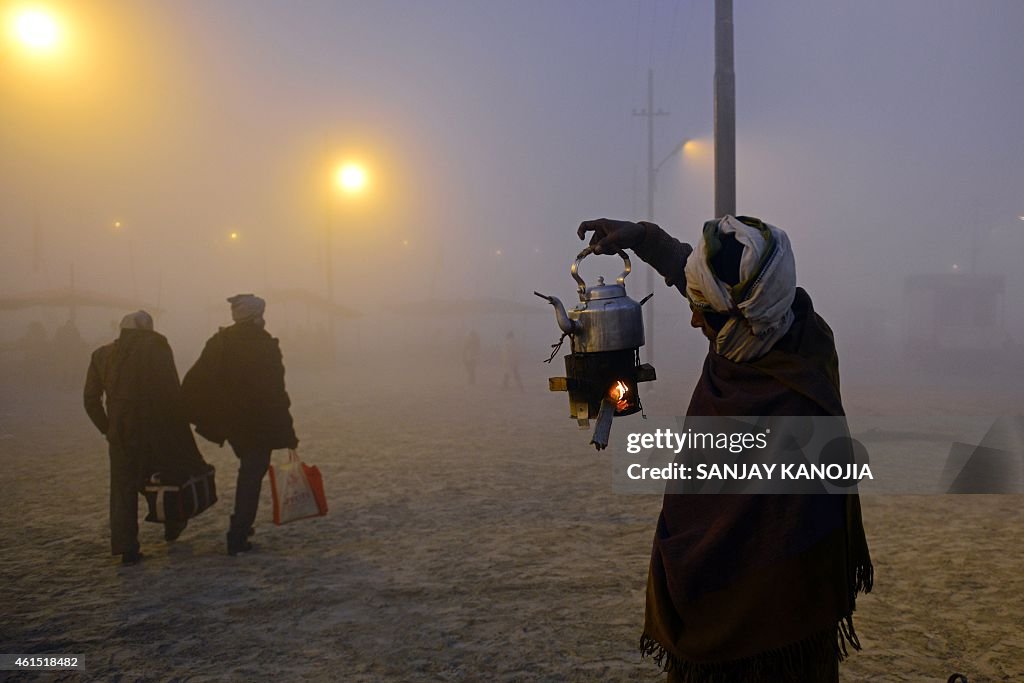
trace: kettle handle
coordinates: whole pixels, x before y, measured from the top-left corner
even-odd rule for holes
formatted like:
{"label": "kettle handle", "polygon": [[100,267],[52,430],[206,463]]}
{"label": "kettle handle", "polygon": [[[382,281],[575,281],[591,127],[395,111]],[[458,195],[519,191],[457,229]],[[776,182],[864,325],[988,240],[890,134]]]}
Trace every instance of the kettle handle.
{"label": "kettle handle", "polygon": [[[578,254],[571,268],[571,274],[578,284],[577,288],[582,302],[584,300],[586,288],[586,283],[578,273],[579,265],[584,258],[594,252],[593,246],[588,246]],[[624,281],[631,271],[631,263],[627,254],[624,251],[620,250],[616,252],[624,261],[624,270],[616,279],[617,284],[624,286]]]}

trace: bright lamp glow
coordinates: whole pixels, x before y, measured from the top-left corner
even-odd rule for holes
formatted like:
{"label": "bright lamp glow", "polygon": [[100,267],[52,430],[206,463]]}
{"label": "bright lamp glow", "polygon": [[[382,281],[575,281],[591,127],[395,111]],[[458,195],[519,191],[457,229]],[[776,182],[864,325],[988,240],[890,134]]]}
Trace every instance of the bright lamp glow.
{"label": "bright lamp glow", "polygon": [[359,165],[350,163],[344,165],[338,169],[336,176],[337,183],[342,190],[351,193],[357,193],[363,190],[367,184],[367,175],[365,170]]}
{"label": "bright lamp glow", "polygon": [[29,49],[35,51],[48,51],[55,47],[58,41],[60,33],[58,23],[52,14],[45,10],[37,8],[31,8],[20,11],[14,18],[13,27],[14,34],[20,43]]}

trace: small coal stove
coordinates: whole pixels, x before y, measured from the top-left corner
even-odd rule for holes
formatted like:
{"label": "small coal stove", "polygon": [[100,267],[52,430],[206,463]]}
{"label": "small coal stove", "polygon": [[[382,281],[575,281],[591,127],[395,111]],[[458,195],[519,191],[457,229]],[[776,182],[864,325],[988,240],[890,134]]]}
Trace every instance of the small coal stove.
{"label": "small coal stove", "polygon": [[553,359],[567,335],[570,339],[571,353],[564,357],[567,376],[549,378],[550,391],[568,391],[571,418],[577,420],[581,429],[589,428],[591,419],[597,420],[592,442],[599,451],[606,447],[613,417],[629,415],[642,410],[638,383],[657,379],[652,365],[639,363],[639,348],[645,344],[642,307],[651,295],[637,302],[627,296],[624,281],[631,271],[631,262],[624,252],[618,252],[626,267],[613,284],[605,284],[603,277],[593,286],[588,286],[578,272],[581,261],[594,251],[589,247],[579,254],[572,266],[571,273],[576,282],[580,303],[568,313],[559,298],[533,293],[554,305],[557,322],[563,334],[549,361]]}

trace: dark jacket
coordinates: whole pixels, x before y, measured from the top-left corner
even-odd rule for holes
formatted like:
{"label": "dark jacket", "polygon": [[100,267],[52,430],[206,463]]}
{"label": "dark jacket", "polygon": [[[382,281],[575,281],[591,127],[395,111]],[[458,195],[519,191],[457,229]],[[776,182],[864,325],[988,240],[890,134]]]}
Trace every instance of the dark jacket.
{"label": "dark jacket", "polygon": [[179,381],[171,349],[165,337],[150,330],[122,330],[117,340],[98,349],[92,354],[83,394],[85,409],[94,424],[107,438],[112,447],[122,449],[139,462],[143,478],[159,470],[168,481],[204,471],[206,466],[198,450],[182,409]]}
{"label": "dark jacket", "polygon": [[219,330],[206,344],[200,357],[184,378],[182,388],[187,417],[201,436],[221,445],[228,439],[236,444],[276,449],[297,447],[298,441],[294,431],[289,398],[285,388],[283,360],[278,341],[256,323],[245,321]]}

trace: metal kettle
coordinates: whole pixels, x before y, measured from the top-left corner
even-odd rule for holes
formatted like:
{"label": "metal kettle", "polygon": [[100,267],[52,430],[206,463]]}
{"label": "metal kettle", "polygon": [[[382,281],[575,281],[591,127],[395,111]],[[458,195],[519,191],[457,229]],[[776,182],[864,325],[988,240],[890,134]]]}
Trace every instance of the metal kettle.
{"label": "metal kettle", "polygon": [[624,281],[631,271],[630,259],[623,251],[617,252],[626,266],[614,284],[606,284],[600,277],[596,285],[588,286],[579,273],[580,262],[594,250],[590,246],[579,253],[571,268],[571,273],[576,282],[580,303],[568,312],[557,297],[534,293],[554,306],[557,323],[563,334],[547,362],[554,359],[566,335],[571,338],[571,353],[565,356],[566,376],[549,378],[549,390],[569,393],[570,417],[576,420],[581,428],[589,428],[589,420],[596,418],[597,422],[591,442],[599,450],[607,446],[613,417],[628,415],[642,411],[638,383],[656,380],[654,367],[639,362],[639,348],[645,343],[642,306],[651,295],[638,302],[627,296]]}
{"label": "metal kettle", "polygon": [[573,353],[592,353],[636,349],[645,344],[642,309],[649,296],[638,303],[626,294],[625,279],[631,272],[631,264],[628,256],[622,251],[617,252],[624,262],[624,269],[613,284],[606,284],[603,277],[599,277],[596,285],[588,286],[579,273],[579,267],[583,259],[594,251],[592,247],[587,247],[578,255],[571,268],[571,275],[577,283],[577,289],[580,303],[568,312],[559,298],[534,292],[538,296],[546,300],[554,306],[557,323],[564,334],[570,336]]}

